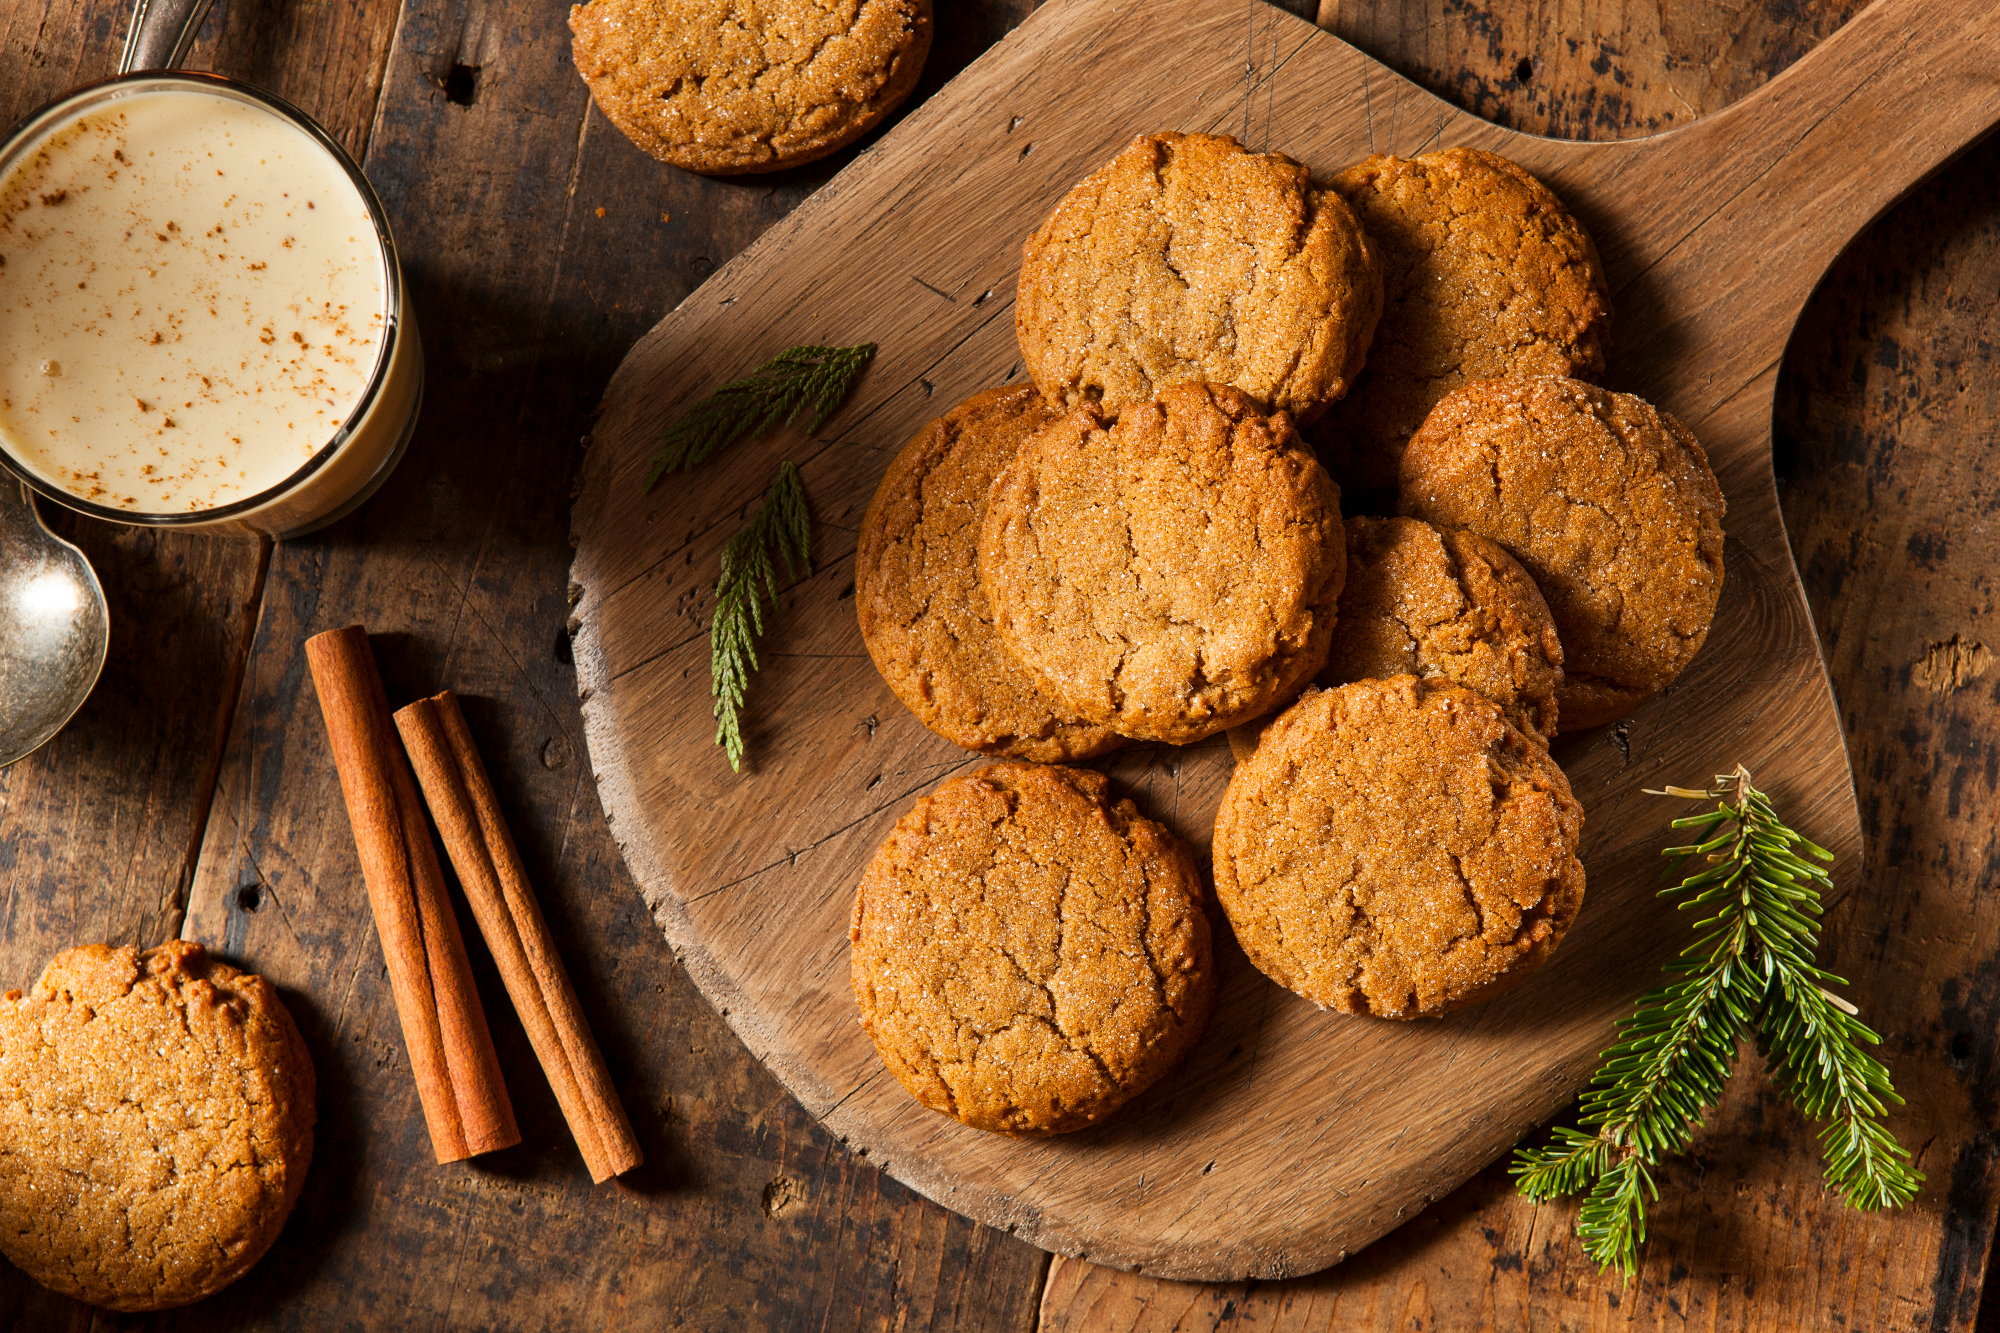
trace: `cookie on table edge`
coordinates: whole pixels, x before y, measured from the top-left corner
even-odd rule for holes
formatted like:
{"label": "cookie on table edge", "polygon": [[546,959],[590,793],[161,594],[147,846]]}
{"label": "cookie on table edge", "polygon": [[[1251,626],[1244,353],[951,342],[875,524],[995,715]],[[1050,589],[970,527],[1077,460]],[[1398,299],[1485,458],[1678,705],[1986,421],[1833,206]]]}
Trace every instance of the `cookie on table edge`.
{"label": "cookie on table edge", "polygon": [[1561,377],[1495,379],[1465,386],[1440,401],[1403,456],[1399,510],[1435,524],[1465,528],[1499,543],[1527,569],[1548,604],[1564,649],[1564,679],[1556,692],[1563,724],[1571,732],[1612,721],[1666,687],[1699,652],[1712,623],[1724,579],[1724,497],[1701,444],[1681,422],[1641,399]]}
{"label": "cookie on table edge", "polygon": [[125,1312],[163,1309],[207,1297],[242,1276],[273,1243],[298,1198],[312,1154],[316,1088],[313,1066],[295,1025],[268,982],[211,959],[199,943],[171,941],[143,954],[131,947],[85,946],[59,954],[27,992],[10,991],[0,1005],[0,1252],[42,1285],[91,1304]]}
{"label": "cookie on table edge", "polygon": [[1553,192],[1523,167],[1492,152],[1455,148],[1407,159],[1377,154],[1335,176],[1331,186],[1357,214],[1382,260],[1386,305],[1364,370],[1345,399],[1309,434],[1342,485],[1359,491],[1394,488],[1401,448],[1440,397],[1465,383],[1507,375],[1595,376],[1605,367],[1612,310],[1600,260],[1589,235]]}
{"label": "cookie on table edge", "polygon": [[1324,1008],[1399,1019],[1433,1015],[1487,999],[1523,980],[1546,961],[1577,916],[1586,881],[1576,853],[1584,817],[1565,776],[1541,742],[1511,725],[1494,702],[1461,687],[1400,676],[1309,692],[1276,719],[1232,776],[1218,812],[1213,846],[1216,894],[1248,958],[1267,976]]}
{"label": "cookie on table edge", "polygon": [[1026,440],[1059,417],[1030,384],[983,390],[923,427],[891,462],[867,510],[856,547],[855,598],[860,630],[873,662],[898,699],[933,732],[966,749],[1008,758],[1050,763],[1092,757],[1124,743],[1114,731],[1078,718],[1042,689],[1000,644],[979,578],[977,545],[992,482]]}
{"label": "cookie on table edge", "polygon": [[602,112],[627,137],[657,159],[690,171],[720,175],[768,172],[816,160],[858,139],[897,107],[916,86],[932,41],[932,0],[858,0],[848,5],[822,0],[781,0],[747,11],[737,0],[591,0],[570,10],[574,62]]}
{"label": "cookie on table edge", "polygon": [[1132,802],[1111,800],[1109,778],[1081,769],[1008,763],[950,780],[918,801],[879,848],[860,881],[851,922],[852,978],[861,1020],[890,1071],[918,1101],[975,1128],[1029,1137],[1076,1130],[1101,1120],[1177,1064],[1200,1034],[1213,1004],[1216,974],[1200,879],[1189,850],[1163,826],[1140,816]]}
{"label": "cookie on table edge", "polygon": [[1232,385],[1267,409],[1308,419],[1346,392],[1363,361],[1383,305],[1380,269],[1368,238],[1338,194],[1312,186],[1306,168],[1282,154],[1249,152],[1228,135],[1163,133],[1138,138],[1066,195],[1024,245],[1015,326],[1025,365],[1044,397],[1068,407],[1095,401],[1111,413],[1178,383],[1193,381]]}
{"label": "cookie on table edge", "polygon": [[1338,491],[1282,413],[1267,417],[1245,393],[1225,386],[1190,383],[1168,387],[1154,399],[1126,406],[1112,422],[1096,404],[1086,404],[1033,437],[994,482],[979,544],[980,575],[1002,642],[1051,695],[1082,717],[1135,739],[1188,744],[1283,705],[1324,663],[1346,564]]}

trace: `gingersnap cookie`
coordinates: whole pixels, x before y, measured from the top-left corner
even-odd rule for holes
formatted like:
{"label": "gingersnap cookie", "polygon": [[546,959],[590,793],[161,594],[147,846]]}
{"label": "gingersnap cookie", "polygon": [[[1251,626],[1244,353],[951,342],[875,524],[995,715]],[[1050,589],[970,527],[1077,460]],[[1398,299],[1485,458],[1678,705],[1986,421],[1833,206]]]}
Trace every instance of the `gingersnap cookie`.
{"label": "gingersnap cookie", "polygon": [[774,0],[753,6],[740,0],[591,0],[570,10],[574,61],[603,114],[633,142],[659,160],[695,172],[719,175],[766,172],[816,160],[858,139],[905,99],[918,82],[932,39],[931,0]]}
{"label": "gingersnap cookie", "polygon": [[1327,686],[1406,673],[1463,686],[1494,700],[1515,725],[1543,738],[1555,735],[1558,715],[1556,693],[1563,676],[1563,649],[1549,608],[1527,572],[1499,545],[1473,532],[1439,527],[1411,518],[1347,518],[1347,574],[1327,663],[1317,680]]}
{"label": "gingersnap cookie", "polygon": [[175,940],[147,952],[98,944],[58,954],[29,992],[9,991],[0,1007],[0,1252],[42,1285],[90,1304],[124,1312],[162,1309],[207,1297],[240,1277],[271,1246],[299,1195],[312,1154],[316,1083],[310,1058],[289,1014],[264,979],[211,960],[199,944]]}
{"label": "gingersnap cookie", "polygon": [[1089,402],[1035,436],[1002,472],[991,492],[979,546],[981,576],[1002,642],[1046,690],[1079,716],[1136,739],[1188,744],[1279,706],[1323,665],[1343,578],[1345,555],[1337,490],[1282,413],[1267,418],[1243,392],[1223,386],[1183,383],[1123,409],[1114,422]]}
{"label": "gingersnap cookie", "polygon": [[1702,447],[1679,421],[1642,400],[1560,377],[1487,381],[1465,386],[1441,401],[1411,441],[1402,461],[1401,512],[1476,532],[1502,545],[1523,564],[1545,597],[1564,647],[1564,678],[1557,691],[1563,725],[1572,731],[1612,721],[1668,685],[1699,651],[1712,621],[1723,581],[1723,496]]}
{"label": "gingersnap cookie", "polygon": [[1313,433],[1314,442],[1343,484],[1354,489],[1393,488],[1401,449],[1439,398],[1465,383],[1507,375],[1595,376],[1605,366],[1611,309],[1600,261],[1587,233],[1549,189],[1519,165],[1488,151],[1456,148],[1406,159],[1377,154],[1337,175],[1331,185],[1356,213],[1381,256],[1387,301],[1365,369],[1346,400]]}
{"label": "gingersnap cookie", "polygon": [[1140,816],[1130,800],[1113,802],[1105,776],[1085,770],[1009,763],[947,781],[900,819],[861,879],[850,930],[853,984],[862,1022],[889,1069],[918,1100],[973,1127],[1017,1135],[1047,1135],[1079,1129],[1108,1115],[1176,1064],[1198,1036],[1213,1003],[1215,971],[1200,882],[1190,852],[1164,827]]}
{"label": "gingersnap cookie", "polygon": [[984,390],[924,427],[890,464],[863,520],[856,557],[855,597],[862,636],[874,663],[898,698],[931,730],[965,749],[1040,763],[1092,757],[1123,742],[1106,727],[1081,721],[1042,690],[999,643],[978,574],[977,547],[991,483],[1028,438],[1058,418],[1031,384]]}
{"label": "gingersnap cookie", "polygon": [[1577,855],[1583,812],[1545,746],[1508,722],[1497,704],[1467,689],[1405,675],[1310,692],[1277,718],[1230,780],[1217,817],[1213,857],[1217,895],[1248,958],[1274,980],[1326,1009],[1396,1018],[1433,1015],[1485,999],[1522,980],[1546,960],[1576,917],[1586,881]]}
{"label": "gingersnap cookie", "polygon": [[1025,245],[1016,312],[1017,333],[1027,371],[1045,396],[1070,408],[1091,400],[1111,411],[1150,399],[1166,386],[1192,381],[1233,385],[1267,408],[1306,419],[1343,394],[1360,368],[1382,307],[1381,278],[1371,243],[1337,194],[1312,187],[1305,168],[1281,154],[1248,152],[1229,136],[1164,133],[1139,138],[1066,195]]}

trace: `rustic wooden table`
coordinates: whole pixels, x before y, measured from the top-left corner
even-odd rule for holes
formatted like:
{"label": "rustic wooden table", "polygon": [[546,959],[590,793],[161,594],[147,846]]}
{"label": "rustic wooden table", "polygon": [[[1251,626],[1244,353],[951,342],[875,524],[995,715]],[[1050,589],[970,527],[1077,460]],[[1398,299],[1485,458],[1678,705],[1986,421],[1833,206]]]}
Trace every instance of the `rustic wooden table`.
{"label": "rustic wooden table", "polygon": [[[1771,1096],[1753,1054],[1696,1154],[1667,1168],[1644,1271],[1629,1288],[1596,1273],[1570,1236],[1571,1209],[1521,1204],[1495,1167],[1343,1267],[1297,1282],[1204,1287],[1159,1282],[1047,1256],[931,1205],[836,1146],[754,1062],[675,966],[611,845],[590,779],[567,649],[568,496],[598,395],[627,346],[713,270],[835,172],[847,157],[771,177],[712,182],[655,164],[607,126],[569,65],[565,7],[482,0],[220,0],[190,62],[274,89],[315,115],[363,161],[391,211],[427,342],[429,395],[415,447],[381,495],[328,532],[279,546],[60,522],[91,555],[113,600],[113,655],[92,702],[46,751],[0,773],[0,984],[24,984],[62,947],[189,935],[276,981],[305,1032],[322,1077],[317,1158],[298,1211],[265,1261],[228,1292],[181,1313],[110,1319],[0,1269],[0,1317],[9,1328],[194,1327],[1161,1330],[1663,1326],[1739,1329],[2000,1327],[1980,1306],[2000,1175],[2000,843],[2000,682],[1982,640],[2000,640],[2000,138],[1969,152],[1878,222],[1837,265],[1798,328],[1784,370],[1776,435],[1786,514],[1843,710],[1869,847],[1864,871],[1830,912],[1826,953],[1863,1003],[1909,1103],[1894,1119],[1931,1181],[1915,1207],[1891,1218],[1851,1214],[1821,1190],[1812,1132]],[[460,693],[650,1161],[620,1183],[592,1189],[483,951],[473,957],[526,1138],[520,1148],[447,1168],[432,1162],[301,648],[310,632],[365,621],[395,702],[449,686]],[[1372,8],[1326,0],[1316,18],[1342,36],[1470,110],[1537,133],[1614,138],[1682,124],[1769,78],[1858,8],[1854,0],[1695,0],[1672,6],[1415,0]],[[113,67],[128,0],[0,0],[0,124]],[[1024,17],[1031,0],[944,3],[921,98]]]}

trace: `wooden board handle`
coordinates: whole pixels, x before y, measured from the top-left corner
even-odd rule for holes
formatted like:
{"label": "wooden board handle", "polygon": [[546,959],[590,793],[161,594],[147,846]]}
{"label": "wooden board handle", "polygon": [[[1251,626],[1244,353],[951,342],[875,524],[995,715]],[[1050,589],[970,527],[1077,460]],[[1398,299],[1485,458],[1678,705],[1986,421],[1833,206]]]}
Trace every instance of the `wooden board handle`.
{"label": "wooden board handle", "polygon": [[[1620,211],[1626,223],[1607,256],[1618,310],[1618,362],[1670,373],[1681,348],[1724,349],[1733,369],[1711,360],[1702,372],[1733,392],[1778,361],[1798,315],[1832,261],[1851,240],[1924,178],[2000,123],[2000,7],[1989,0],[1878,0],[1770,83],[1726,109],[1680,130],[1631,143],[1613,178],[1596,183],[1646,207]],[[1667,396],[1665,383],[1619,383],[1654,398]]]}
{"label": "wooden board handle", "polygon": [[[1823,204],[1812,217],[1793,219],[1803,225],[1820,225],[1823,217],[1860,218],[1842,234],[1841,244],[1926,176],[2000,123],[2000,7],[1987,0],[1878,0],[1769,83],[1711,119],[1726,134],[1754,134],[1786,146],[1784,177],[1763,187],[1772,193],[1797,190],[1803,178],[1808,192],[1795,198]],[[1837,159],[1843,173],[1818,179],[1839,181],[1837,194],[1821,195],[1812,186],[1814,164]]]}

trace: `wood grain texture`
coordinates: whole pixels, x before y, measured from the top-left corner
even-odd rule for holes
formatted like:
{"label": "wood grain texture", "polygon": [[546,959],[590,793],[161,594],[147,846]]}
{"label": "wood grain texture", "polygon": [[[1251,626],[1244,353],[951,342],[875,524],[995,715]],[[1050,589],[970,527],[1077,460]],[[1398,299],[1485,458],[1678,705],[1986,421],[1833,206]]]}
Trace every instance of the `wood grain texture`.
{"label": "wood grain texture", "polygon": [[[275,979],[307,1032],[322,1076],[318,1156],[301,1210],[252,1276],[216,1300],[121,1327],[876,1327],[894,1316],[939,1329],[1024,1329],[1046,1257],[931,1205],[839,1151],[735,1042],[667,956],[605,834],[582,751],[564,624],[569,482],[588,415],[619,355],[674,302],[845,161],[736,188],[660,168],[595,119],[569,65],[562,7],[239,4],[221,0],[195,55],[292,96],[360,152],[376,123],[400,147],[397,232],[427,320],[431,400],[416,458],[370,507],[393,506],[389,520],[363,532],[364,515],[279,557],[267,596],[254,546],[196,537],[181,557],[146,534],[88,525],[78,534],[113,593],[116,638],[103,686],[42,767],[0,773],[11,978],[26,983],[51,953],[87,938],[148,944],[176,931],[193,885],[186,932]],[[400,700],[451,683],[467,700],[553,929],[578,967],[578,991],[626,1088],[658,1172],[604,1199],[588,1185],[549,1092],[516,1076],[516,1101],[530,1142],[494,1166],[440,1173],[422,1133],[351,853],[338,852],[338,802],[297,646],[308,630],[383,611],[397,636],[390,684]],[[0,3],[0,100],[27,109],[75,81],[111,72],[128,6]],[[0,1327],[40,1332],[91,1327],[103,1318],[0,1265]],[[958,51],[984,44],[980,26],[1007,21],[1004,2],[941,21]],[[378,100],[386,43],[398,22],[407,42],[391,101]],[[523,1035],[502,1029],[502,1056],[537,1081]],[[505,1000],[490,966],[474,947],[487,1007]]]}
{"label": "wood grain texture", "polygon": [[[1621,146],[1527,139],[1466,116],[1302,23],[1228,3],[1182,5],[1170,30],[1136,10],[1079,0],[1048,8],[706,286],[635,348],[609,389],[578,505],[579,666],[599,787],[622,847],[677,953],[747,1042],[836,1131],[924,1193],[1059,1252],[1177,1277],[1286,1276],[1336,1263],[1475,1171],[1572,1095],[1660,953],[1666,916],[1652,900],[1652,840],[1665,818],[1637,789],[1706,775],[1719,737],[1855,869],[1859,840],[1839,731],[1777,511],[1767,452],[1771,394],[1791,322],[1839,247],[1918,179],[2000,118],[2000,21],[1975,4],[1876,5],[1771,87],[1677,134]],[[1133,133],[1163,127],[1230,130],[1328,172],[1364,154],[1463,142],[1506,152],[1547,179],[1592,226],[1620,312],[1610,384],[1661,402],[1703,437],[1730,500],[1729,580],[1707,648],[1673,690],[1612,731],[1570,739],[1558,751],[1586,805],[1591,899],[1564,949],[1537,985],[1432,1026],[1370,1024],[1315,1014],[1225,952],[1223,992],[1211,1030],[1180,1076],[1103,1130],[1032,1144],[993,1139],[921,1110],[887,1077],[854,1019],[846,980],[845,915],[859,869],[913,794],[978,761],[929,735],[895,704],[861,652],[850,606],[852,529],[890,453],[942,407],[1017,372],[1010,317],[1017,243],[1064,190]],[[752,703],[752,775],[735,779],[707,744],[703,587],[715,554],[779,457],[797,457],[821,518],[814,576],[791,589]],[[785,435],[751,445],[650,497],[639,486],[659,425],[706,386],[790,343],[867,339],[884,348],[840,420],[820,441]],[[1127,751],[1102,765],[1200,849],[1230,765],[1222,746]],[[1171,88],[1140,77],[1179,56]],[[866,245],[874,261],[860,274],[842,260]]]}
{"label": "wood grain texture", "polygon": [[[88,554],[111,600],[112,640],[104,675],[79,716],[42,753],[0,772],[0,864],[4,864],[6,915],[0,930],[0,970],[9,986],[29,983],[50,956],[73,945],[100,940],[146,948],[180,932],[197,868],[216,777],[259,611],[266,549],[244,539],[127,529],[80,519],[49,507],[52,523]],[[10,125],[75,84],[112,75],[131,14],[127,0],[53,0],[0,6],[0,123]],[[379,79],[364,50],[335,43],[305,48],[267,41],[255,73],[263,84],[281,89],[349,145],[366,141]],[[0,1267],[0,1326],[37,1330],[84,1328],[99,1314],[40,1288],[9,1266]],[[231,7],[223,0],[189,63],[204,68]],[[239,10],[255,27],[257,11],[276,18],[275,7],[245,5]]]}
{"label": "wood grain texture", "polygon": [[[112,642],[102,681],[75,721],[41,754],[0,772],[0,858],[8,864],[8,915],[0,941],[0,972],[24,985],[55,952],[94,939],[149,947],[180,929],[222,745],[259,600],[266,552],[244,539],[137,530],[94,523],[45,504],[52,526],[85,549],[111,600]],[[10,126],[73,85],[113,74],[131,11],[125,0],[53,0],[48,4],[0,6],[0,125]],[[365,53],[332,44],[309,49],[270,43],[258,71],[263,83],[285,91],[346,143],[362,142],[372,120],[375,82]],[[211,54],[239,49],[214,37],[230,11],[226,0],[216,9],[189,64],[203,68]],[[316,90],[336,86],[352,95],[349,101],[315,96]]]}
{"label": "wood grain texture", "polygon": [[[1779,459],[1786,483],[1785,510],[1839,692],[1862,802],[1869,861],[1839,916],[1832,967],[1853,979],[1888,1042],[1930,1177],[1919,1234],[1902,1233],[1885,1259],[1884,1287],[1917,1295],[1913,1316],[1935,1327],[1968,1327],[1974,1318],[1993,1232],[2000,1123],[1995,1034],[2000,1032],[2000,792],[2000,681],[1971,648],[2000,646],[2000,616],[1990,572],[2000,567],[2000,534],[1991,526],[2000,474],[2000,140],[1990,139],[1871,231],[1839,262],[1798,328],[1780,391]],[[1967,649],[1954,672],[1954,645]]]}
{"label": "wood grain texture", "polygon": [[594,1184],[638,1167],[644,1157],[547,926],[457,697],[448,690],[398,709],[394,717],[437,831],[448,852],[457,879]]}
{"label": "wood grain texture", "polygon": [[1318,0],[1317,23],[1463,110],[1525,133],[1586,140],[1630,139],[1685,125],[1728,106],[1781,72],[1863,8],[1867,0],[1825,0],[1777,5],[1745,4],[1732,0],[1709,4],[1577,3],[1573,0],[1518,0],[1514,3],[1478,6],[1442,0]]}
{"label": "wood grain texture", "polygon": [[[263,552],[253,543],[227,538],[141,531],[91,523],[47,504],[43,512],[58,532],[85,549],[110,598],[112,639],[100,686],[70,726],[39,754],[0,772],[0,877],[4,877],[5,915],[0,925],[0,971],[12,986],[30,983],[48,958],[73,944],[101,940],[147,948],[178,931],[194,869],[211,785],[258,595]],[[0,125],[10,126],[79,82],[112,74],[129,8],[116,0],[54,0],[48,5],[0,7]]]}

